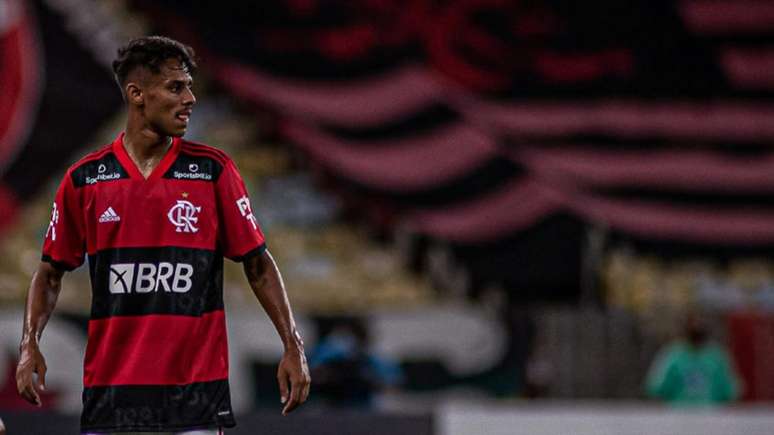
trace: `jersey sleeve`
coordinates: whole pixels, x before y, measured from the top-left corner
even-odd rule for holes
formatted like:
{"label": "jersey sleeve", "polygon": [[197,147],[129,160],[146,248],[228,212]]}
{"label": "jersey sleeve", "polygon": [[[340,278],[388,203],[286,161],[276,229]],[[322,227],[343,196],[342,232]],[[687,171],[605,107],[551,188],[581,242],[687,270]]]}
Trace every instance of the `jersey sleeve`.
{"label": "jersey sleeve", "polygon": [[73,185],[69,170],[61,182],[56,194],[44,240],[42,252],[42,261],[48,262],[61,269],[72,270],[78,267],[83,263],[85,254],[85,227],[83,223],[82,202],[79,194]]}
{"label": "jersey sleeve", "polygon": [[263,253],[266,248],[265,239],[262,231],[254,214],[244,182],[233,162],[228,160],[216,184],[220,221],[218,238],[224,256],[235,261],[241,261],[250,256]]}

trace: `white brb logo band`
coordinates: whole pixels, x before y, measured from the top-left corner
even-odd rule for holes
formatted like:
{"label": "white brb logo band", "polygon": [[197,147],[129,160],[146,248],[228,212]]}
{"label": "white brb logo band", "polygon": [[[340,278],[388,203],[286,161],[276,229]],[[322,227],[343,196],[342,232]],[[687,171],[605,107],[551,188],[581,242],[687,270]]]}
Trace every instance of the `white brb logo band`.
{"label": "white brb logo band", "polygon": [[193,266],[185,263],[174,264],[166,262],[161,262],[157,265],[153,263],[134,263],[114,264],[110,266],[109,289],[110,293],[115,294],[144,293],[156,292],[162,289],[166,292],[187,293],[192,287]]}
{"label": "white brb logo band", "polygon": [[251,209],[249,198],[245,195],[237,200],[236,204],[242,216],[244,217],[252,224],[253,228],[257,230],[257,221]]}
{"label": "white brb logo band", "polygon": [[176,228],[176,232],[195,233],[199,230],[194,226],[198,221],[198,217],[194,216],[201,211],[201,207],[194,206],[191,202],[184,200],[177,200],[177,204],[170,209],[167,215],[169,220]]}

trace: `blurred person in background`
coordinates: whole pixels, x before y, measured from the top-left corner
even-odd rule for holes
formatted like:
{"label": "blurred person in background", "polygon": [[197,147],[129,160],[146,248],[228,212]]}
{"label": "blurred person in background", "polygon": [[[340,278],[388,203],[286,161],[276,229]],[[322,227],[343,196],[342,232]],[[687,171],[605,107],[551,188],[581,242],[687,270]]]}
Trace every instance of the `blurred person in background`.
{"label": "blurred person in background", "polygon": [[224,256],[244,263],[244,272],[253,292],[274,323],[285,348],[277,373],[284,416],[306,400],[310,383],[303,344],[295,323],[281,276],[254,217],[241,175],[228,155],[215,148],[183,140],[195,102],[191,75],[196,66],[192,48],[165,37],[145,37],[134,40],[119,50],[113,68],[128,109],[127,127],[112,144],[90,154],[69,168],[58,189],[43,247],[43,255],[28,292],[16,379],[18,391],[28,402],[41,406],[39,391],[45,390],[46,363],[39,347],[40,336],[55,307],[64,273],[80,266],[88,253],[92,287],[92,306],[84,368],[82,431],[106,433],[145,431],[169,433],[214,434],[235,425],[228,383],[228,358],[222,288]]}
{"label": "blurred person in background", "polygon": [[6,435],[6,432],[5,427],[3,423],[2,419],[0,419],[0,435]]}
{"label": "blurred person in background", "polygon": [[720,343],[710,339],[709,329],[705,318],[697,312],[691,312],[686,317],[683,327],[683,337],[668,345],[658,354],[651,367],[646,380],[646,389],[649,396],[660,399],[674,405],[708,405],[725,403],[737,400],[740,394],[740,382],[727,351]]}
{"label": "blurred person in background", "polygon": [[370,335],[364,320],[359,318],[349,318],[338,321],[331,331],[322,338],[311,352],[310,367],[315,380],[315,392],[327,399],[333,406],[368,407],[373,405],[375,394],[390,388],[395,388],[402,382],[403,376],[400,366],[387,358],[374,354],[370,348]]}

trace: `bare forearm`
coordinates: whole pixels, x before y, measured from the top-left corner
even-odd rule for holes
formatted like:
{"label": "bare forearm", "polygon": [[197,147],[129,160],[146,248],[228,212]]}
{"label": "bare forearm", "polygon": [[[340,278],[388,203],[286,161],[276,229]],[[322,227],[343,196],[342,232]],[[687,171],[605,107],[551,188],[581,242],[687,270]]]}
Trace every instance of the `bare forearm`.
{"label": "bare forearm", "polygon": [[303,342],[297,330],[282,278],[272,257],[266,250],[263,254],[249,258],[245,261],[244,268],[246,276],[254,293],[274,324],[286,349],[278,366],[277,375],[281,400],[284,406],[281,414],[286,415],[307,400],[311,381],[304,351]]}
{"label": "bare forearm", "polygon": [[47,263],[42,263],[33,276],[27,297],[23,327],[22,344],[31,343],[37,343],[54,309],[61,287],[61,281],[63,273]]}
{"label": "bare forearm", "polygon": [[303,343],[298,333],[282,278],[271,254],[267,251],[261,255],[253,257],[245,261],[244,267],[247,278],[252,290],[275,326],[286,349],[302,347]]}
{"label": "bare forearm", "polygon": [[[61,279],[64,272],[45,262],[41,262],[36,272],[33,276],[27,297],[23,327],[23,334],[20,346],[20,354],[16,372],[17,390],[24,399],[40,407],[42,403],[38,390],[45,389],[46,362],[38,346],[41,334],[54,309],[61,286]],[[38,379],[32,378],[36,372]]]}

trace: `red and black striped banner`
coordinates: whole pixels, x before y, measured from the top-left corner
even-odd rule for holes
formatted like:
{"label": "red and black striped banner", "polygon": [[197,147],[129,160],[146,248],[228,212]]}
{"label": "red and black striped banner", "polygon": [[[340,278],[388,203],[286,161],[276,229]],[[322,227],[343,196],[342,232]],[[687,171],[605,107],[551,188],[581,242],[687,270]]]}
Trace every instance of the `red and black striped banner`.
{"label": "red and black striped banner", "polygon": [[1,0],[0,5],[0,236],[15,219],[18,207],[46,184],[53,175],[61,173],[66,162],[74,160],[73,152],[85,146],[100,126],[121,107],[121,98],[108,68],[98,62],[94,47],[87,44],[79,26],[68,25],[68,6],[45,1]]}
{"label": "red and black striped banner", "polygon": [[[542,262],[539,257],[565,258],[564,250],[579,251],[588,225],[609,228],[612,233],[633,239],[666,244],[769,253],[774,243],[774,149],[774,67],[774,2],[766,0],[689,0],[568,2],[557,0],[541,2],[486,0],[344,2],[284,1],[256,8],[251,2],[233,2],[228,6],[198,1],[182,12],[172,1],[134,3],[201,51],[204,66],[227,91],[279,116],[279,132],[329,174],[366,215],[390,216],[379,223],[400,223],[420,234],[466,250],[482,253],[481,264],[512,265],[504,270],[482,267],[481,280],[509,281],[515,273],[530,274],[536,270],[565,277],[562,285],[578,287],[578,253],[565,262]],[[517,254],[531,237],[541,238],[540,255]]]}

